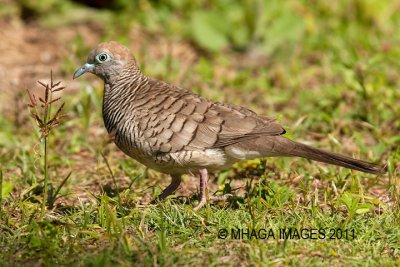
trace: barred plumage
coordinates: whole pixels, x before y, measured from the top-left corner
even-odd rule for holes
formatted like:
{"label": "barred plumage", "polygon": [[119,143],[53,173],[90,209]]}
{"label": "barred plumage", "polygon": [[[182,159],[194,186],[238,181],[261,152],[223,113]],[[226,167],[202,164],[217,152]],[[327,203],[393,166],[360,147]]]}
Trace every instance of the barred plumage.
{"label": "barred plumage", "polygon": [[[85,65],[74,74],[75,78],[86,72],[92,72],[104,80],[103,115],[105,125],[109,133],[113,134],[116,145],[125,153],[148,167],[172,175],[172,182],[156,200],[161,200],[174,191],[180,185],[180,175],[187,173],[201,173],[201,197],[197,209],[206,202],[205,191],[207,179],[207,170],[212,171],[229,168],[236,160],[267,156],[297,156],[376,174],[381,173],[385,170],[378,165],[304,145],[282,137],[285,131],[279,124],[275,123],[276,119],[258,115],[247,108],[216,102],[164,82],[149,78],[142,74],[137,66],[136,61],[129,49],[117,42],[104,42],[92,50]],[[210,199],[222,200],[229,196],[210,196]]]}

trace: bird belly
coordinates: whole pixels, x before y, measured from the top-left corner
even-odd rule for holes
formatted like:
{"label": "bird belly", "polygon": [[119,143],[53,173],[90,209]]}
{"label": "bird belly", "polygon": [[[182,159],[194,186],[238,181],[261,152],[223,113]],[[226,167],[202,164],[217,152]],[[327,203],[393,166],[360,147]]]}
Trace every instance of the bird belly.
{"label": "bird belly", "polygon": [[[126,154],[146,166],[157,171],[168,174],[187,174],[189,173],[196,174],[200,169],[205,168],[210,171],[222,170],[230,167],[237,160],[231,157],[227,157],[223,149],[207,149],[203,151],[194,151],[192,150],[169,153],[164,153],[155,151],[143,150],[138,149],[139,146],[128,146],[120,145],[116,142],[117,146]],[[145,145],[140,147],[146,147]]]}
{"label": "bird belly", "polygon": [[251,150],[234,147],[226,150],[227,155],[236,159],[241,159],[239,160],[247,159],[251,159],[265,157],[270,157],[277,156],[278,154],[273,152],[259,151],[253,151]]}
{"label": "bird belly", "polygon": [[225,150],[220,148],[200,150],[185,150],[174,152],[162,152],[154,149],[154,144],[151,144],[137,128],[126,125],[121,125],[123,129],[132,129],[128,131],[119,130],[115,132],[114,142],[124,153],[146,166],[157,171],[168,174],[178,174],[197,173],[200,169],[205,168],[211,172],[213,171],[226,169],[230,167],[237,159],[233,157],[226,155]]}
{"label": "bird belly", "polygon": [[187,151],[172,153],[169,154],[174,160],[178,164],[186,169],[190,173],[197,173],[200,169],[205,168],[209,171],[214,171],[226,169],[230,167],[236,160],[232,158],[226,156],[224,150],[220,149],[206,149],[203,151]]}

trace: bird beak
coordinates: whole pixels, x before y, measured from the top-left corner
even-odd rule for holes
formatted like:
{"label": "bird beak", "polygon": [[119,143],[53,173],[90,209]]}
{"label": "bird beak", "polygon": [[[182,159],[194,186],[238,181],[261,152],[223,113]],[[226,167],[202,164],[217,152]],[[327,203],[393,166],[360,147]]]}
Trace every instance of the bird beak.
{"label": "bird beak", "polygon": [[85,64],[74,73],[73,78],[74,79],[75,79],[87,72],[91,72],[93,69],[95,65],[96,64],[85,63],[87,64]]}

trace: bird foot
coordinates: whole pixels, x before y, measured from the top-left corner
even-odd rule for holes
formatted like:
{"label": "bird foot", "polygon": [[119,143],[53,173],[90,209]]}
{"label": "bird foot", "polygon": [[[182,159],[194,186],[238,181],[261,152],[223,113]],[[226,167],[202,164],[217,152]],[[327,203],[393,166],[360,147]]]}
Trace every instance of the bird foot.
{"label": "bird foot", "polygon": [[217,196],[213,195],[209,196],[210,201],[211,200],[218,201],[222,201],[226,200],[230,197],[234,197],[233,196],[232,194],[223,194],[225,195]]}
{"label": "bird foot", "polygon": [[156,204],[164,199],[168,196],[172,194],[179,186],[181,182],[181,176],[179,175],[171,175],[172,179],[171,183],[160,195],[150,202],[151,205]]}
{"label": "bird foot", "polygon": [[[200,200],[198,204],[194,207],[194,210],[198,210],[201,207],[207,203],[206,192],[208,175],[207,170],[206,168],[200,170]],[[226,200],[230,197],[234,196],[231,194],[224,194],[226,195],[218,196],[212,195],[207,198],[210,200],[221,201]]]}
{"label": "bird foot", "polygon": [[[208,200],[217,201],[224,201],[233,196],[232,194],[227,194],[219,196],[212,195],[208,197],[210,199]],[[197,210],[203,206],[207,203],[207,199],[205,198],[201,198],[199,203],[194,207],[194,210]]]}
{"label": "bird foot", "polygon": [[204,199],[200,200],[200,201],[194,208],[195,212],[197,210],[206,204],[208,202]]}

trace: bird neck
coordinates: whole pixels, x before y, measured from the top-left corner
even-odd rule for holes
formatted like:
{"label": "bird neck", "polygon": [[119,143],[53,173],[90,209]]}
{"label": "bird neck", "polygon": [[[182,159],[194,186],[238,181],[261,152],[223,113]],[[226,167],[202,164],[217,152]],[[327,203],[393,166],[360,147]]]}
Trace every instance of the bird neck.
{"label": "bird neck", "polygon": [[133,103],[138,94],[142,93],[144,91],[148,90],[148,77],[142,74],[138,68],[134,69],[125,69],[119,73],[116,77],[111,80],[105,80],[103,99],[103,118],[108,132],[111,132],[117,128],[121,120],[127,112],[132,112],[129,107],[129,103]]}
{"label": "bird neck", "polygon": [[119,71],[115,73],[111,73],[105,77],[103,79],[105,83],[105,87],[104,96],[107,98],[104,100],[123,97],[133,94],[143,86],[147,83],[148,78],[144,75],[141,72],[135,65],[130,67],[126,67]]}

